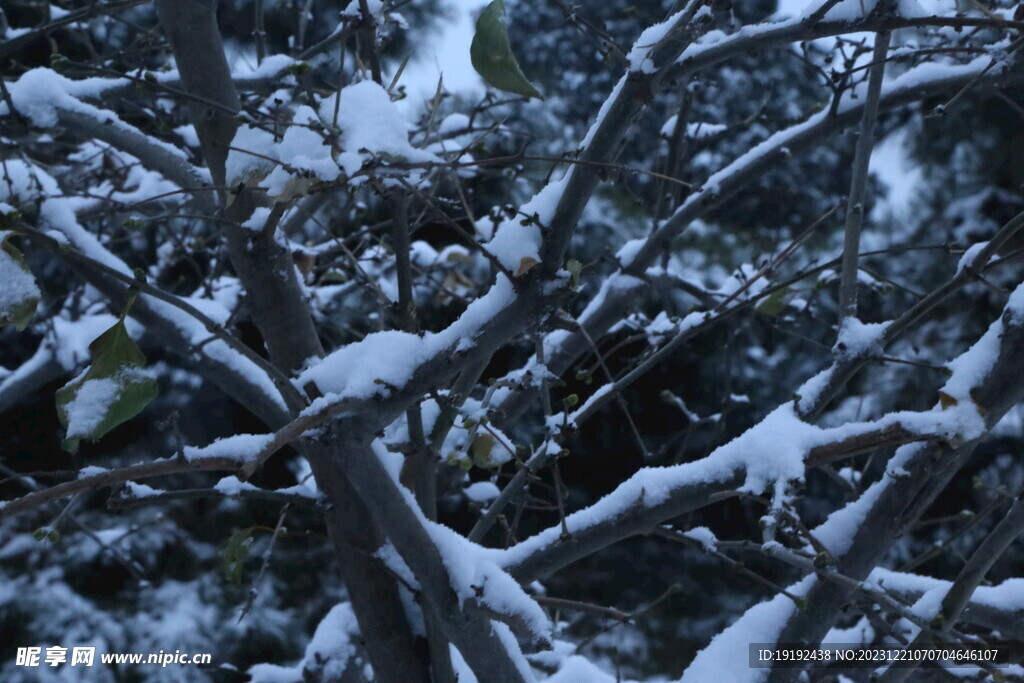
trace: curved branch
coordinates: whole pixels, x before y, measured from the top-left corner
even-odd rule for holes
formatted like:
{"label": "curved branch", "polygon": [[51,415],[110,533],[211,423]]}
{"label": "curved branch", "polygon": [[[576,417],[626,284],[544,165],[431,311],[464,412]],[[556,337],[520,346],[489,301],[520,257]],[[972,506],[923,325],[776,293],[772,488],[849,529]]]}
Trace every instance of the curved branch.
{"label": "curved branch", "polygon": [[0,503],[0,520],[34,509],[52,501],[79,493],[134,480],[192,472],[209,471],[236,471],[243,462],[235,457],[208,457],[191,460],[180,457],[115,469],[84,477],[39,490],[16,499]]}

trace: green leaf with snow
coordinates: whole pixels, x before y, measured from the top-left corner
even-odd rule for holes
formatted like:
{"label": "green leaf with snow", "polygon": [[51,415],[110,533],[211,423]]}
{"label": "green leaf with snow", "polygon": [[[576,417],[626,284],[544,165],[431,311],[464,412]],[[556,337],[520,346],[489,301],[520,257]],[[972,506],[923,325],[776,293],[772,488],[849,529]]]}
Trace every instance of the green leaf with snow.
{"label": "green leaf with snow", "polygon": [[493,0],[483,11],[477,21],[475,33],[471,44],[470,53],[473,67],[488,84],[500,90],[531,98],[544,99],[523,73],[512,51],[505,19],[504,0]]}
{"label": "green leaf with snow", "polygon": [[7,241],[7,235],[0,237],[0,325],[13,324],[18,331],[24,330],[33,317],[40,298],[40,291],[33,276],[20,251]]}
{"label": "green leaf with snow", "polygon": [[145,372],[145,357],[129,336],[122,319],[94,340],[89,347],[92,363],[84,372],[60,389],[56,395],[58,415],[67,432],[62,448],[72,452],[76,451],[82,439],[95,441],[119,425],[140,413],[157,394],[156,380]]}

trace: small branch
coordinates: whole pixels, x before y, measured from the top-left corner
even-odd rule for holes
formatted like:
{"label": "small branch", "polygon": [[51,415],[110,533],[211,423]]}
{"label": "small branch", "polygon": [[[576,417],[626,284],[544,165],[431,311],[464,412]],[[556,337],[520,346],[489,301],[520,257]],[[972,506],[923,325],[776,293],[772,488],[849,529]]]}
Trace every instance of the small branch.
{"label": "small branch", "polygon": [[250,588],[246,602],[240,613],[238,620],[235,625],[240,624],[245,617],[251,610],[258,595],[258,587],[264,577],[269,565],[273,550],[276,544],[277,539],[284,529],[284,522],[290,506],[286,503],[281,509],[278,519],[267,547],[262,559],[261,567]]}
{"label": "small branch", "polygon": [[552,609],[588,613],[599,617],[608,618],[624,623],[630,623],[634,620],[631,614],[609,607],[578,601],[546,596],[531,596],[538,604]]}
{"label": "small branch", "polygon": [[369,8],[367,0],[359,0],[359,6],[361,14],[361,20],[364,25],[361,36],[365,39],[364,44],[364,50],[369,62],[373,79],[377,83],[382,86],[384,85],[382,75],[379,56],[376,44],[376,24],[373,16]]}
{"label": "small branch", "polygon": [[242,489],[235,493],[225,493],[216,489],[182,489],[161,492],[141,497],[117,495],[112,496],[107,502],[107,507],[112,510],[122,510],[147,505],[179,500],[228,499],[236,499],[290,505],[318,510],[322,510],[322,504],[316,499],[306,496],[267,490]]}
{"label": "small branch", "polygon": [[184,458],[162,459],[154,462],[120,468],[58,484],[3,503],[0,507],[0,520],[34,509],[52,501],[86,491],[134,480],[191,472],[210,471],[230,471],[237,470],[241,463],[238,459],[230,457],[211,457],[190,460]]}
{"label": "small branch", "polygon": [[860,241],[865,211],[867,180],[877,121],[886,61],[891,35],[888,31],[876,33],[873,55],[874,64],[870,69],[868,87],[856,150],[845,223],[844,246],[839,294],[840,318],[857,317],[858,258],[860,247]]}

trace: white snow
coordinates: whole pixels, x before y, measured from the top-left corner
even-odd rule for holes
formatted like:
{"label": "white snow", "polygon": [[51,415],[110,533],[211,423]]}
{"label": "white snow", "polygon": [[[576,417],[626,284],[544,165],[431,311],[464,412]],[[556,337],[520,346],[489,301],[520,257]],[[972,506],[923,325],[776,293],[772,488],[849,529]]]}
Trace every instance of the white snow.
{"label": "white snow", "polygon": [[472,501],[479,504],[487,503],[496,498],[501,492],[494,483],[487,481],[480,482],[476,482],[466,487],[464,491],[465,495]]}
{"label": "white snow", "polygon": [[513,301],[514,292],[510,280],[499,274],[494,285],[487,293],[469,304],[458,320],[441,332],[419,335],[392,330],[372,333],[362,340],[340,348],[300,374],[297,380],[298,386],[304,386],[312,380],[325,395],[305,410],[314,411],[326,401],[331,402],[344,398],[364,398],[388,392],[388,386],[401,387],[408,382],[415,370],[426,361],[462,343],[471,343],[482,325]]}
{"label": "white snow", "polygon": [[715,534],[706,526],[699,526],[686,531],[683,535],[700,543],[706,552],[713,552],[717,550],[717,546],[718,540]]}
{"label": "white snow", "polygon": [[[765,679],[771,669],[750,667],[747,652],[749,643],[771,643],[776,641],[783,627],[795,611],[796,607],[790,597],[780,594],[747,610],[738,620],[715,636],[708,646],[699,652],[683,674],[680,683],[705,683],[709,681],[720,681],[732,683],[757,683]],[[814,583],[813,574],[786,589],[789,593],[798,597],[804,596]]]}
{"label": "white snow", "polygon": [[[571,534],[613,520],[638,506],[655,507],[667,501],[677,492],[691,486],[727,481],[738,473],[745,477],[740,490],[758,494],[771,487],[777,496],[784,491],[786,483],[803,479],[806,455],[813,448],[898,424],[914,434],[952,439],[970,437],[978,430],[977,413],[972,404],[964,410],[937,407],[928,411],[890,413],[875,421],[853,422],[830,428],[823,428],[803,422],[797,417],[792,402],[781,405],[754,426],[700,460],[675,466],[643,468],[593,505],[568,515],[564,521]],[[502,566],[512,566],[557,543],[562,535],[562,525],[555,525],[499,553]]]}
{"label": "white snow", "polygon": [[236,476],[232,475],[221,479],[213,487],[215,490],[228,496],[237,496],[243,491],[259,491],[260,489],[252,484],[239,480]]}
{"label": "white snow", "polygon": [[[15,82],[6,85],[15,109],[30,120],[34,125],[43,128],[57,126],[60,109],[86,115],[106,125],[110,125],[127,132],[143,135],[139,130],[121,120],[115,113],[84,102],[78,98],[96,97],[105,90],[122,82],[114,79],[94,78],[74,80],[67,78],[48,68],[36,68],[26,72]],[[185,153],[172,145],[152,137],[148,137],[149,143],[183,160],[187,160]],[[8,114],[6,102],[0,102],[0,115]]]}
{"label": "white snow", "polygon": [[449,136],[456,133],[464,132],[469,129],[471,122],[470,117],[462,113],[453,113],[444,118],[438,127],[438,133],[443,136]]}
{"label": "white snow", "polygon": [[321,621],[305,651],[304,667],[307,671],[318,673],[323,680],[338,680],[356,653],[355,644],[359,639],[358,625],[351,604],[346,602],[334,606]]}
{"label": "white snow", "polygon": [[644,30],[637,39],[627,56],[632,71],[640,71],[644,73],[653,73],[655,66],[650,58],[655,48],[670,32],[684,15],[685,10],[680,10],[664,21],[653,25]]}
{"label": "white snow", "polygon": [[239,434],[218,439],[204,447],[185,446],[184,455],[187,460],[197,460],[205,458],[217,458],[221,457],[232,458],[242,463],[255,459],[262,449],[266,447],[273,439],[273,434]]}
{"label": "white snow", "polygon": [[[539,262],[542,237],[541,228],[549,226],[570,176],[566,174],[560,180],[552,181],[543,188],[531,199],[521,206],[516,216],[512,218],[504,218],[493,232],[493,237],[482,246],[497,258],[500,263],[514,273],[518,272],[527,259]],[[482,218],[477,222],[480,232],[489,231],[489,226],[481,227],[481,223],[489,222],[489,218]]]}
{"label": "white snow", "polygon": [[839,360],[862,357],[881,351],[880,341],[885,330],[889,325],[889,321],[878,323],[865,323],[854,317],[845,317],[841,324],[836,344],[833,350],[834,356]]}
{"label": "white snow", "polygon": [[985,247],[989,243],[986,241],[985,241],[972,244],[964,253],[958,262],[956,273],[958,276],[964,269],[973,267],[974,262],[978,255]]}
{"label": "white snow", "polygon": [[[946,364],[952,374],[940,391],[940,395],[948,402],[952,399],[960,424],[960,429],[968,439],[979,435],[984,432],[985,422],[971,396],[972,390],[981,384],[992,371],[1000,351],[1005,326],[1001,315],[990,326],[982,337],[965,352]],[[1024,300],[1024,284],[1017,287],[1009,299],[1005,311],[1011,315],[1020,315],[1020,307]]]}
{"label": "white snow", "polygon": [[[474,599],[496,612],[513,616],[529,629],[531,637],[538,642],[550,642],[552,626],[544,611],[513,578],[499,567],[495,553],[470,541],[450,528],[426,518],[408,490],[399,485],[399,489],[411,510],[415,513],[435,544],[448,573],[451,587],[461,603],[468,599]],[[372,445],[375,453],[397,484],[404,456],[388,451],[380,440],[375,440]],[[515,638],[503,623],[492,622],[493,627],[505,643],[510,654],[527,672],[527,681],[531,678]]]}
{"label": "white snow", "polygon": [[627,241],[616,253],[616,258],[622,268],[629,268],[632,264],[637,254],[647,241],[641,237]]}
{"label": "white snow", "polygon": [[[18,263],[7,252],[0,248],[0,319],[19,307],[30,301],[39,299],[41,294],[32,274]],[[5,237],[5,233],[0,232],[0,244]]]}
{"label": "white snow", "polygon": [[345,87],[335,95],[325,98],[320,105],[320,116],[322,121],[329,123],[333,121],[335,104],[339,107],[337,123],[342,132],[341,144],[344,151],[337,159],[348,176],[353,174],[363,165],[362,150],[378,156],[383,154],[413,162],[435,162],[440,160],[434,155],[413,147],[408,141],[408,126],[400,110],[392,103],[389,95],[381,86],[371,81],[365,81]]}
{"label": "white snow", "polygon": [[93,432],[103,420],[108,412],[111,405],[118,396],[120,386],[116,378],[95,378],[86,380],[81,384],[71,401],[66,406],[66,410],[68,422],[67,429],[67,438],[71,439],[85,436]]}

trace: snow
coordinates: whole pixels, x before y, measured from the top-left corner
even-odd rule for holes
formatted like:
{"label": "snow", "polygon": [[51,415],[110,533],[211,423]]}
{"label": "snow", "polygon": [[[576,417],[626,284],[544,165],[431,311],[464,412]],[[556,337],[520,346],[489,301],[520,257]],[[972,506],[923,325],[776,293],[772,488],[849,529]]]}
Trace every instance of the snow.
{"label": "snow", "polygon": [[[388,451],[380,440],[375,440],[372,445],[374,451],[396,483],[410,509],[414,512],[434,543],[448,574],[449,582],[461,605],[466,599],[473,599],[498,613],[513,616],[528,629],[533,640],[542,643],[550,642],[552,626],[545,612],[510,575],[503,571],[496,562],[497,557],[493,552],[474,543],[448,527],[426,518],[410,492],[398,483],[403,460],[403,456]],[[526,679],[531,680],[528,667],[520,652],[515,638],[503,623],[492,622],[493,628],[506,645],[509,653],[527,673]]]}
{"label": "snow", "polygon": [[[0,248],[0,320],[6,314],[30,301],[39,299],[41,294],[32,274],[18,263],[4,250]],[[0,232],[0,244],[4,240],[6,233]]]}
{"label": "snow", "polygon": [[[578,320],[580,324],[584,324],[600,311],[609,297],[623,297],[632,295],[646,287],[647,283],[639,278],[618,271],[604,280],[598,291],[580,314]],[[565,331],[559,331],[547,335],[545,343],[545,351],[549,356],[558,345],[559,339],[564,339]]]}
{"label": "snow", "polygon": [[277,76],[288,67],[300,63],[292,57],[284,54],[277,54],[264,57],[262,61],[253,69],[243,68],[239,68],[246,63],[241,62],[233,67],[232,74],[235,78],[271,78]]}
{"label": "snow", "polygon": [[[57,126],[60,109],[86,115],[106,125],[111,125],[120,130],[142,135],[141,131],[121,120],[115,113],[81,101],[79,98],[95,97],[120,82],[112,79],[94,78],[75,80],[69,79],[48,68],[36,68],[26,72],[15,82],[7,85],[11,100],[16,110],[30,120],[35,126],[43,128]],[[149,143],[183,160],[187,160],[186,154],[171,144],[147,136]],[[9,114],[6,102],[0,102],[0,115]]]}
{"label": "snow", "polygon": [[320,123],[316,112],[308,106],[299,106],[296,111],[289,126],[278,141],[267,131],[247,125],[239,127],[232,142],[226,165],[226,175],[229,185],[258,183],[266,189],[269,197],[278,201],[286,201],[294,196],[304,194],[315,181],[329,182],[337,179],[341,171],[332,156],[331,149],[322,136],[310,128],[310,123]]}
{"label": "snow", "polygon": [[320,105],[320,117],[325,122],[333,122],[335,104],[339,105],[337,123],[342,132],[341,145],[344,151],[339,157],[339,162],[348,175],[354,174],[362,165],[362,150],[375,155],[382,154],[412,162],[435,162],[440,160],[434,155],[413,147],[408,140],[408,126],[401,112],[392,102],[386,90],[372,81],[365,81],[343,88],[336,95],[325,98]]}
{"label": "snow", "polygon": [[141,498],[158,495],[164,491],[156,489],[144,484],[129,481],[125,483],[125,488],[132,498]]}
{"label": "snow", "polygon": [[[982,383],[992,370],[999,355],[1004,327],[1003,318],[999,317],[989,327],[983,336],[966,351],[945,365],[953,373],[940,390],[940,394],[948,402],[951,398],[956,407],[961,407],[960,413],[966,412],[975,418],[972,430],[965,430],[967,436],[979,436],[984,430],[984,421],[978,411],[971,396],[971,391]],[[1007,310],[1012,312],[1024,299],[1024,284],[1017,287],[1007,304]]]}
{"label": "snow", "polygon": [[187,146],[198,149],[200,147],[200,143],[197,132],[195,130],[194,125],[189,124],[188,124],[173,128],[173,132],[180,137]]}
{"label": "snow", "polygon": [[[391,101],[387,91],[371,80],[344,87],[339,92],[320,101],[319,112],[307,106],[296,107],[291,124],[278,141],[267,131],[249,125],[238,127],[227,161],[226,171],[229,184],[260,182],[271,198],[282,201],[306,193],[314,181],[333,182],[343,173],[352,177],[362,168],[367,154],[407,162],[440,162],[435,155],[412,146],[408,139],[408,126],[401,112]],[[337,150],[315,129],[321,126],[330,127],[335,124],[335,105],[338,109],[336,123],[341,132],[341,151]]]}
{"label": "snow", "polygon": [[274,167],[273,161],[263,157],[273,154],[274,142],[273,135],[265,130],[247,125],[241,125],[237,130],[231,144],[232,148],[229,152],[226,162],[226,177],[228,186],[233,186],[262,178]]}
{"label": "snow", "polygon": [[873,146],[870,164],[871,171],[887,188],[884,202],[879,202],[872,210],[872,219],[879,220],[884,210],[889,210],[899,219],[909,219],[914,199],[920,195],[920,186],[924,179],[922,169],[911,156],[908,132],[901,128],[883,139]]}
{"label": "snow", "polygon": [[451,586],[461,603],[468,599],[473,599],[500,614],[513,615],[525,623],[533,638],[540,642],[550,641],[552,626],[544,610],[528,596],[518,582],[498,566],[486,551],[449,528],[438,523],[427,523],[427,529],[438,549],[449,575]]}
{"label": "snow", "polygon": [[627,241],[616,253],[616,258],[622,268],[629,268],[632,264],[637,254],[646,243],[646,239],[640,238]]}
{"label": "snow", "polygon": [[881,339],[890,321],[879,323],[865,323],[854,317],[846,317],[842,321],[833,353],[837,360],[841,361],[854,358],[861,358],[881,351]]}
{"label": "snow", "polygon": [[[596,403],[603,402],[607,396],[613,392],[616,384],[612,383],[607,383],[601,386],[591,394],[583,404],[568,417],[568,421],[570,425],[576,425],[581,416],[589,412]],[[553,421],[560,426],[561,420],[557,419]]]}
{"label": "snow", "polygon": [[496,498],[500,493],[499,489],[493,482],[476,482],[468,486],[464,491],[465,495],[472,501],[479,504],[487,503]]}
{"label": "snow", "polygon": [[[831,513],[827,519],[813,530],[814,535],[829,551],[834,556],[839,557],[848,550],[852,543],[856,532],[879,497],[892,483],[892,477],[884,477],[874,483],[855,500]],[[923,447],[922,444],[908,444],[899,448],[889,463],[888,468],[900,467],[904,464]]]}
{"label": "snow", "polygon": [[1011,294],[1008,299],[1004,309],[1010,316],[1019,319],[1024,316],[1024,283],[1016,288]]}
{"label": "snow", "polygon": [[[953,584],[949,581],[878,567],[874,569],[869,577],[869,582],[899,593],[924,592],[939,590],[946,592]],[[997,585],[989,586],[982,585],[976,588],[971,597],[972,602],[1009,611],[1024,610],[1024,578],[1010,578]]]}
{"label": "snow", "polygon": [[321,620],[305,650],[303,659],[293,666],[284,666],[273,664],[256,664],[245,671],[250,677],[250,683],[297,683],[303,680],[341,680],[352,659],[356,656],[356,644],[359,640],[358,626],[350,602],[336,604]]}
{"label": "snow", "polygon": [[471,342],[482,325],[513,301],[514,293],[510,280],[499,274],[495,283],[487,293],[469,304],[458,320],[441,332],[419,335],[394,330],[372,333],[362,340],[339,348],[299,375],[297,385],[303,386],[312,381],[326,395],[312,404],[306,411],[316,410],[326,401],[331,402],[344,398],[367,398],[388,391],[388,386],[400,388],[410,380],[415,370],[428,360],[458,345]]}
{"label": "snow", "polygon": [[[361,9],[359,0],[350,0],[347,6],[340,14],[344,17],[356,18],[361,17]],[[384,6],[383,0],[367,0],[367,8],[370,15],[378,18]]]}
{"label": "snow", "polygon": [[556,673],[549,678],[545,679],[546,683],[578,683],[584,681],[591,683],[617,683],[623,680],[606,672],[582,655],[572,655],[564,660]]}
{"label": "snow", "polygon": [[612,106],[618,99],[628,79],[628,74],[624,74],[619,80],[603,103],[593,123],[580,144],[580,150],[589,147],[594,137],[601,126]]}
{"label": "snow", "polygon": [[320,123],[317,114],[311,107],[302,106],[297,109],[292,121],[292,125],[286,130],[280,141],[274,145],[274,152],[283,165],[276,165],[264,181],[270,197],[289,197],[295,194],[304,194],[297,188],[310,183],[309,176],[325,182],[330,182],[338,178],[340,170],[332,158],[330,145],[326,144],[322,136],[307,127],[312,123]]}
{"label": "snow", "polygon": [[386,567],[390,570],[408,587],[414,590],[420,590],[420,585],[413,573],[390,541],[387,541],[376,551],[375,556],[383,562]]}
{"label": "snow", "polygon": [[242,223],[242,227],[258,232],[262,231],[271,212],[270,207],[256,207],[248,218]]}
{"label": "snow", "polygon": [[193,461],[206,458],[232,458],[241,463],[253,461],[257,456],[273,439],[274,434],[239,434],[218,439],[204,447],[185,446],[184,455],[186,459]]}
{"label": "snow", "polygon": [[[759,494],[771,487],[778,498],[788,482],[802,480],[805,468],[805,457],[814,447],[840,442],[851,437],[897,425],[919,436],[937,436],[948,440],[973,437],[979,429],[977,413],[972,404],[962,409],[943,409],[938,406],[926,412],[892,412],[875,421],[853,422],[830,428],[823,428],[803,422],[796,414],[792,403],[786,403],[777,408],[748,430],[700,460],[669,467],[648,467],[640,470],[596,503],[566,516],[565,523],[571,534],[608,522],[641,506],[652,508],[666,502],[678,492],[694,486],[728,481],[737,473],[743,474],[745,480],[738,490]],[[559,542],[562,536],[562,525],[555,525],[499,553],[502,566],[512,566]]]}
{"label": "snow", "polygon": [[400,331],[390,330],[370,334],[361,341],[342,347],[299,376],[298,383],[302,387],[313,380],[322,392],[331,392],[348,397],[365,398],[376,394],[386,385],[400,387],[407,383],[418,366],[433,355],[434,348],[418,335]]}
{"label": "snow", "polygon": [[[738,620],[715,636],[708,646],[699,652],[683,674],[680,683],[703,683],[709,681],[727,681],[731,683],[757,683],[766,679],[770,669],[750,667],[747,655],[749,643],[772,643],[776,641],[787,621],[795,613],[796,606],[788,596],[779,594],[748,609]],[[790,594],[799,597],[805,596],[815,582],[812,574],[786,589]]]}
{"label": "snow", "polygon": [[[22,201],[30,201],[42,196],[41,212],[44,224],[59,230],[69,244],[91,258],[131,278],[132,270],[104,247],[97,238],[79,225],[73,209],[76,200],[62,197],[57,181],[44,171],[18,160],[10,160],[5,163],[15,191],[11,193]],[[203,324],[184,311],[166,302],[142,295],[152,311],[178,329],[184,338],[194,345],[201,345],[203,355],[226,366],[248,381],[281,409],[285,410],[285,404],[272,380],[250,360],[229,347],[223,340],[207,341],[210,335]],[[88,344],[117,319],[106,314],[84,316],[73,321],[62,315],[52,319],[53,327],[47,338],[47,343],[53,350],[56,360],[67,370],[72,371],[88,359]],[[208,314],[216,311],[219,304],[213,301],[206,303],[194,297],[188,301]],[[142,327],[130,318],[126,322],[130,336],[137,339],[141,335]],[[213,318],[226,322],[231,312],[222,306]],[[0,182],[0,199],[7,198],[8,184]],[[215,296],[223,296],[222,287],[218,287]]]}
{"label": "snow", "polygon": [[242,491],[259,491],[259,488],[247,482],[243,482],[233,475],[221,479],[214,485],[213,489],[228,496],[236,496],[240,495]]}
{"label": "snow", "polygon": [[79,479],[87,477],[94,476],[108,472],[108,468],[93,465],[84,467],[79,470],[77,476]]}
{"label": "snow", "polygon": [[355,644],[360,638],[356,619],[351,604],[346,602],[334,606],[321,621],[317,627],[305,651],[304,666],[305,670],[311,672],[319,680],[340,680],[342,674],[356,653]]}
{"label": "snow", "polygon": [[[728,126],[720,123],[702,122],[688,122],[686,125],[686,137],[693,139],[701,139],[715,136],[727,130]],[[660,130],[661,137],[669,138],[673,135],[678,119],[678,115],[672,115],[665,122]]]}
{"label": "snow", "polygon": [[[550,224],[570,176],[567,174],[559,180],[550,182],[531,199],[521,206],[516,216],[512,218],[504,218],[493,232],[493,237],[481,246],[497,258],[500,263],[516,274],[528,259],[539,263],[542,240],[541,228]],[[487,230],[487,226],[481,229],[480,224],[490,220],[482,217],[478,222],[478,230]]]}
{"label": "snow", "polygon": [[706,552],[713,552],[717,550],[717,546],[718,540],[715,534],[706,526],[699,526],[686,531],[683,535],[700,543]]}
{"label": "snow", "polygon": [[824,391],[831,379],[835,367],[831,366],[808,379],[800,386],[796,392],[796,399],[798,411],[802,414],[806,413],[810,409],[819,402],[822,391]]}
{"label": "snow", "polygon": [[[86,380],[81,384],[71,401],[66,406],[66,412],[68,421],[67,434],[68,439],[85,437],[94,431],[100,424],[108,413],[110,407],[118,396],[120,384],[116,378],[97,378]],[[78,382],[77,378],[72,382]]]}
{"label": "snow", "polygon": [[462,113],[454,113],[445,117],[440,124],[438,128],[438,133],[443,136],[449,136],[456,133],[464,132],[470,128],[471,122],[470,117]]}
{"label": "snow", "polygon": [[685,14],[685,10],[680,10],[664,21],[653,25],[644,30],[637,39],[627,56],[632,71],[640,71],[644,73],[653,73],[655,66],[651,60],[651,56],[656,47],[671,31]]}
{"label": "snow", "polygon": [[457,683],[478,683],[479,679],[473,674],[472,670],[459,651],[454,645],[449,644],[449,650],[452,662],[453,671],[456,675],[456,679]]}
{"label": "snow", "polygon": [[972,268],[975,260],[979,254],[985,247],[989,243],[986,241],[985,241],[972,244],[964,253],[958,262],[956,273],[958,276],[964,269]]}

